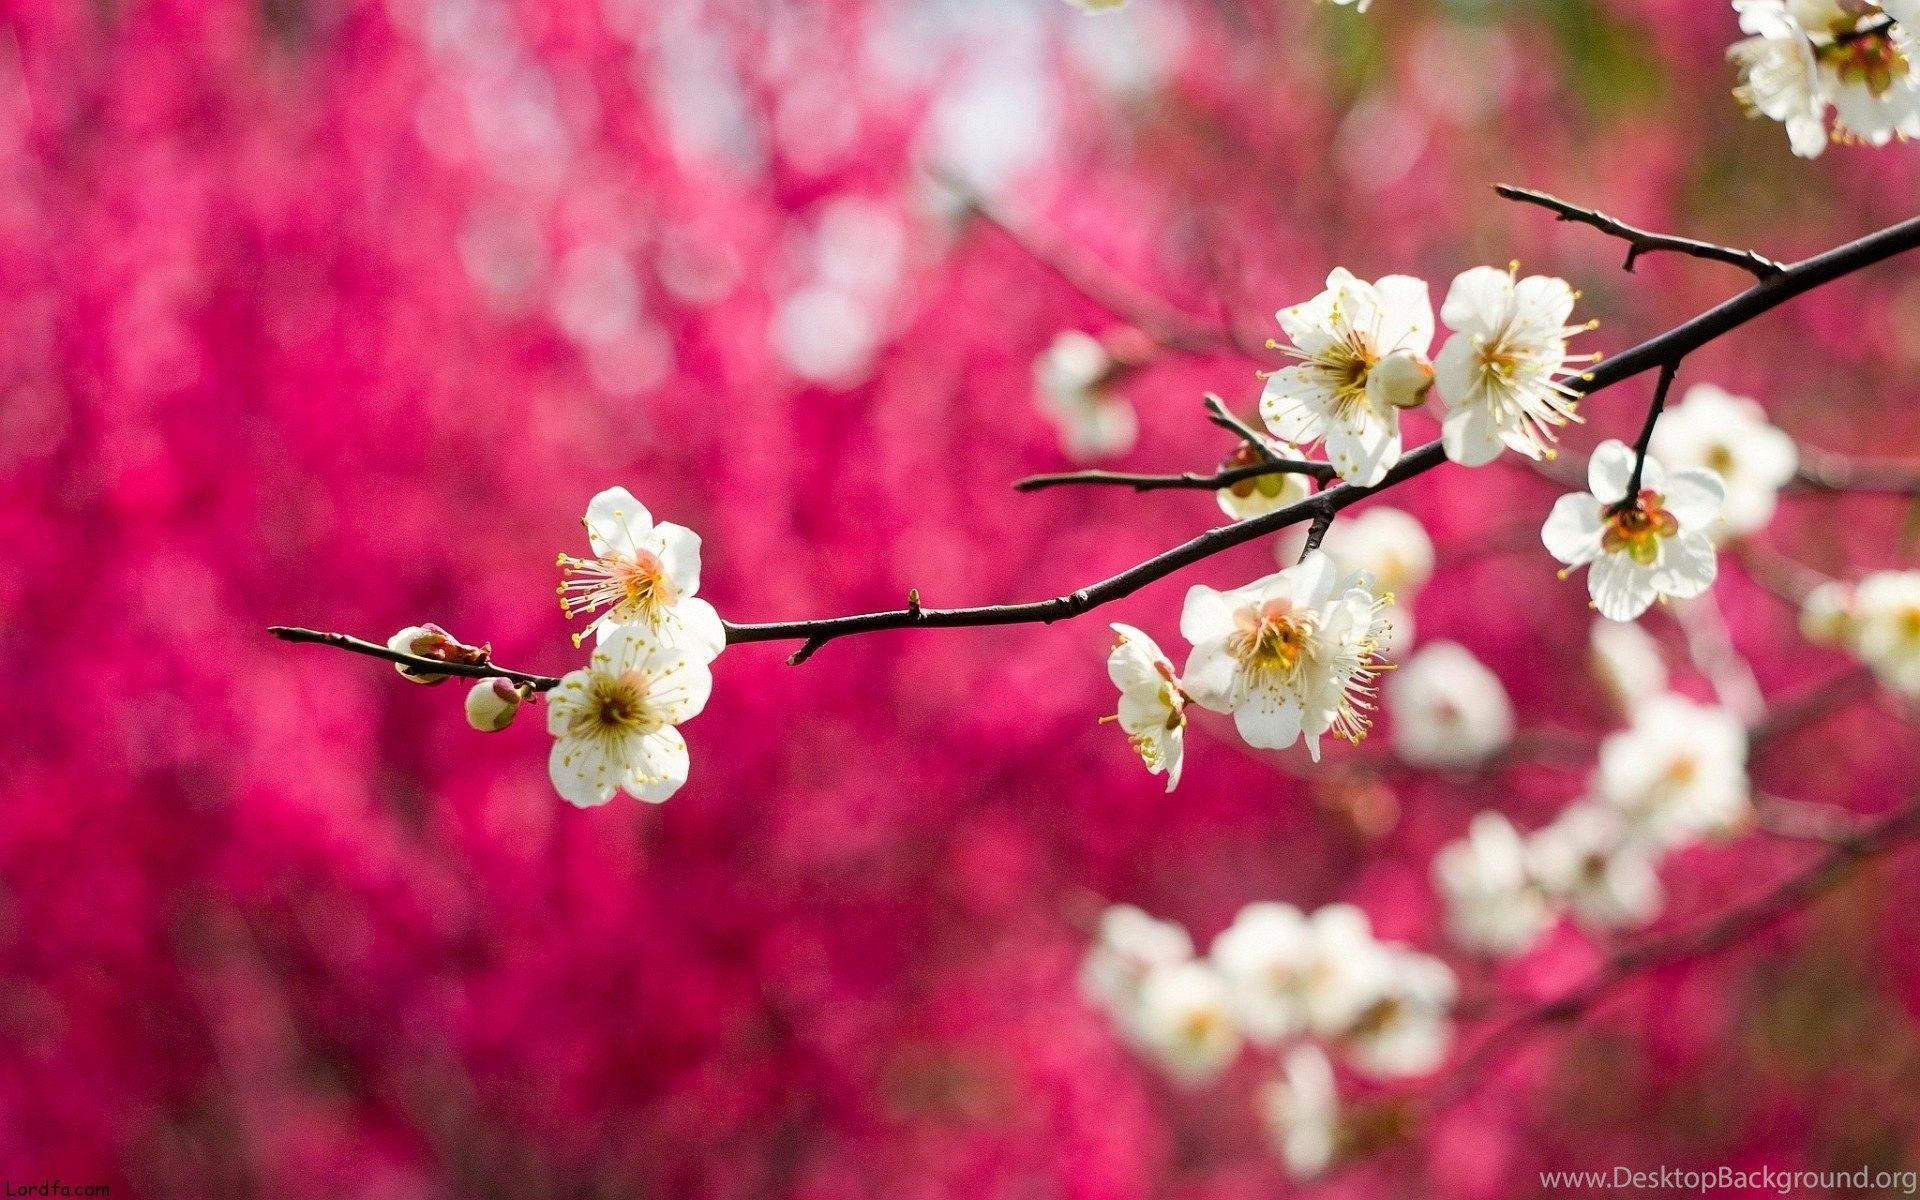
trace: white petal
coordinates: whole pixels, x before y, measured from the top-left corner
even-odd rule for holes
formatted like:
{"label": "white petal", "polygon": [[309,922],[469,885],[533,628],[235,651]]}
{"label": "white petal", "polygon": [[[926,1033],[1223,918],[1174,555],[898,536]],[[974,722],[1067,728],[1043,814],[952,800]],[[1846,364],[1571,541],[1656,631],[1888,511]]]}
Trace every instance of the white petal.
{"label": "white petal", "polygon": [[1343,480],[1361,486],[1372,486],[1380,483],[1401,457],[1402,443],[1397,411],[1384,416],[1369,409],[1363,409],[1346,420],[1330,423],[1325,436],[1326,453]]}
{"label": "white petal", "polygon": [[590,543],[596,555],[603,556],[610,553],[631,553],[643,546],[643,541],[652,528],[651,514],[625,487],[614,487],[600,492],[592,498],[585,514]]}
{"label": "white petal", "polygon": [[661,647],[639,667],[648,673],[652,682],[649,691],[650,701],[659,707],[671,723],[678,724],[697,716],[704,708],[711,696],[712,676],[705,660],[676,647]]}
{"label": "white petal", "polygon": [[1473,405],[1453,411],[1442,424],[1443,449],[1449,459],[1464,466],[1477,467],[1491,462],[1498,457],[1504,446],[1500,428],[1492,418],[1490,409],[1484,405]]}
{"label": "white petal", "polygon": [[1193,645],[1224,640],[1234,629],[1233,605],[1225,594],[1209,586],[1196,584],[1190,588],[1184,601],[1179,626],[1181,635]]}
{"label": "white petal", "polygon": [[1600,502],[1593,496],[1585,493],[1568,493],[1557,501],[1542,529],[1542,543],[1557,560],[1570,566],[1577,566],[1592,560],[1601,552],[1602,510]]}
{"label": "white petal", "polygon": [[[1602,504],[1613,504],[1624,498],[1633,471],[1635,456],[1631,447],[1615,438],[1601,443],[1593,452],[1588,465],[1589,489]],[[1649,463],[1649,469],[1656,464]]]}
{"label": "white petal", "polygon": [[1238,665],[1221,640],[1197,645],[1188,659],[1182,681],[1183,686],[1194,702],[1212,711],[1227,712],[1232,710],[1233,694]]}
{"label": "white petal", "polygon": [[1575,302],[1574,290],[1562,279],[1544,276],[1531,276],[1519,281],[1514,290],[1516,319],[1526,324],[1535,336],[1557,338],[1560,330],[1566,326]]}
{"label": "white petal", "polygon": [[647,736],[642,742],[622,785],[627,792],[641,800],[652,803],[663,802],[675,794],[686,781],[690,770],[690,756],[684,738],[677,729],[669,726]]}
{"label": "white petal", "polygon": [[1717,475],[1701,470],[1684,470],[1676,472],[1663,481],[1661,494],[1663,507],[1676,519],[1683,531],[1703,531],[1720,515],[1726,495],[1725,485]]}
{"label": "white petal", "polygon": [[1483,266],[1464,271],[1453,280],[1441,310],[1441,318],[1448,328],[1467,335],[1492,336],[1504,326],[1511,309],[1514,285],[1510,272]]}
{"label": "white petal", "polygon": [[662,644],[682,650],[709,662],[716,658],[726,645],[725,625],[711,604],[702,598],[693,597],[681,600],[663,613],[658,632]]}
{"label": "white petal", "polygon": [[658,557],[670,583],[680,596],[691,597],[698,593],[701,570],[701,538],[685,526],[663,521],[651,530],[646,547]]}
{"label": "white petal", "polygon": [[578,807],[591,807],[607,803],[619,788],[619,772],[598,744],[564,737],[555,742],[550,752],[549,769],[551,781],[562,798]]}
{"label": "white petal", "polygon": [[1619,621],[1632,620],[1646,611],[1658,596],[1652,569],[1641,566],[1625,553],[1602,554],[1591,566],[1588,582],[1590,594],[1602,616]]}
{"label": "white petal", "polygon": [[1290,693],[1274,688],[1259,688],[1251,692],[1234,712],[1236,728],[1249,745],[1257,748],[1278,749],[1292,745],[1301,735],[1303,714],[1299,699]]}
{"label": "white petal", "polygon": [[1472,334],[1455,334],[1446,341],[1434,363],[1436,387],[1446,408],[1456,411],[1467,406],[1475,405],[1481,401],[1482,363]]}
{"label": "white petal", "polygon": [[1658,591],[1678,599],[1686,599],[1700,595],[1712,586],[1717,574],[1717,557],[1711,540],[1701,532],[1684,532],[1663,541],[1661,558],[1653,570],[1651,581]]}
{"label": "white petal", "polygon": [[1423,354],[1429,350],[1434,334],[1434,319],[1429,287],[1425,280],[1405,275],[1390,275],[1378,280],[1375,285],[1381,312],[1376,350],[1383,357],[1399,349]]}

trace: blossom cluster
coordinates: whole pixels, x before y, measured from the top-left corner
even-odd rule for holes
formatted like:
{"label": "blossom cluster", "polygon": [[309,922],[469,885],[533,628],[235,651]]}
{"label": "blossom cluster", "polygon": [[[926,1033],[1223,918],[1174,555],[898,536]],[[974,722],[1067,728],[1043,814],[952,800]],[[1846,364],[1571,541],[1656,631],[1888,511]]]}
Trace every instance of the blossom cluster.
{"label": "blossom cluster", "polygon": [[1808,158],[1820,156],[1829,139],[1880,146],[1920,134],[1920,76],[1916,76],[1914,55],[1920,52],[1920,3],[1915,0],[1732,0],[1743,31],[1752,35],[1730,47],[1727,54],[1741,75],[1734,95],[1753,113],[1784,125],[1794,154]]}
{"label": "blossom cluster", "polygon": [[1458,984],[1450,968],[1435,957],[1375,937],[1366,914],[1351,904],[1335,903],[1308,914],[1289,904],[1263,901],[1245,906],[1201,957],[1187,929],[1124,904],[1108,907],[1081,968],[1082,993],[1106,1013],[1123,1039],[1185,1086],[1212,1081],[1246,1049],[1284,1053],[1283,1070],[1263,1088],[1259,1108],[1274,1145],[1297,1178],[1317,1175],[1332,1162],[1340,1146],[1339,1109],[1329,1048],[1360,1075],[1385,1081],[1429,1074],[1445,1060]]}
{"label": "blossom cluster", "polygon": [[1871,667],[1886,687],[1910,697],[1920,697],[1920,569],[1874,572],[1852,585],[1831,580],[1813,589],[1803,603],[1800,626],[1810,641],[1845,648]]}

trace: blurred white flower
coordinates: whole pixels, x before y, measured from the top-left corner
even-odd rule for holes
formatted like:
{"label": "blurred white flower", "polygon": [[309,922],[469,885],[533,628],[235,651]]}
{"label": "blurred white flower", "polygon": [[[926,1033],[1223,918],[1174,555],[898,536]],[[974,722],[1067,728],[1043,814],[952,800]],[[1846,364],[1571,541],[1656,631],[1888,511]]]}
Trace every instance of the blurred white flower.
{"label": "blurred white flower", "polygon": [[[1345,575],[1366,574],[1375,593],[1394,597],[1395,609],[1381,647],[1382,654],[1393,658],[1412,644],[1414,626],[1411,600],[1432,576],[1435,562],[1434,546],[1419,520],[1401,509],[1375,504],[1349,519],[1343,516],[1330,527],[1320,548]],[[1276,552],[1284,563],[1297,559],[1305,536],[1304,531],[1295,538],[1277,539]]]}
{"label": "blurred white flower", "polygon": [[1190,1085],[1206,1082],[1224,1069],[1241,1049],[1241,1036],[1228,1006],[1226,987],[1216,972],[1205,962],[1197,960],[1152,968],[1141,987],[1137,1012],[1137,1032],[1141,1044],[1176,1081]]}
{"label": "blurred white flower", "polygon": [[1121,456],[1133,448],[1138,436],[1138,422],[1131,402],[1108,387],[1118,367],[1100,340],[1079,330],[1062,331],[1035,362],[1035,380],[1043,411],[1057,427],[1063,453],[1072,461],[1083,463]]}
{"label": "blurred white flower", "polygon": [[[1305,499],[1311,494],[1312,486],[1308,475],[1292,472],[1271,472],[1240,481],[1216,491],[1216,499],[1222,511],[1237,522],[1281,509]],[[1253,448],[1242,443],[1221,465],[1222,471],[1258,465],[1263,461]],[[1304,461],[1304,456],[1295,447],[1270,439],[1264,439],[1270,452],[1282,459],[1290,461]]]}
{"label": "blurred white flower", "polygon": [[1527,844],[1529,867],[1538,884],[1551,898],[1567,906],[1581,925],[1596,930],[1641,926],[1653,918],[1662,903],[1662,891],[1651,850],[1628,829],[1618,810],[1602,804],[1582,803],[1568,807],[1549,825],[1536,832]]}
{"label": "blurred white flower", "polygon": [[1886,686],[1910,696],[1920,696],[1920,570],[1881,571],[1864,577],[1854,591],[1852,636],[1858,655],[1871,667]]}
{"label": "blurred white flower", "polygon": [[1809,158],[1820,155],[1827,139],[1823,124],[1829,106],[1834,110],[1833,139],[1882,146],[1897,138],[1920,136],[1920,79],[1916,79],[1914,59],[1920,45],[1913,28],[1920,17],[1909,0],[1733,0],[1743,31],[1751,35],[1727,52],[1742,76],[1734,95],[1751,111],[1785,124],[1794,153]]}
{"label": "blurred white flower", "polygon": [[687,646],[667,644],[645,625],[622,625],[603,635],[586,669],[569,672],[548,696],[548,730],[556,739],[549,762],[551,780],[563,798],[581,808],[606,803],[619,790],[656,804],[671,797],[689,777],[688,746],[676,726],[700,714],[711,693],[711,677],[706,657]]}
{"label": "blurred white flower", "polygon": [[1112,626],[1118,638],[1108,657],[1108,673],[1120,693],[1116,719],[1151,774],[1166,773],[1169,793],[1177,786],[1183,765],[1186,697],[1171,662],[1150,637],[1134,627],[1115,622]]}
{"label": "blurred white flower", "polygon": [[1129,0],[1065,0],[1070,4],[1087,12],[1094,13],[1112,11],[1125,7]]}
{"label": "blurred white flower", "polygon": [[1665,692],[1668,684],[1668,672],[1655,640],[1637,623],[1616,621],[1600,618],[1592,623],[1589,642],[1589,660],[1593,672],[1621,711],[1630,714],[1640,700]]}
{"label": "blurred white flower", "polygon": [[1561,381],[1575,372],[1568,364],[1592,361],[1570,355],[1567,338],[1592,327],[1567,325],[1577,295],[1564,280],[1540,275],[1519,279],[1516,271],[1479,266],[1455,278],[1441,310],[1442,320],[1453,332],[1434,363],[1441,395],[1448,412],[1441,430],[1446,456],[1466,466],[1481,466],[1497,458],[1503,446],[1534,460],[1552,457],[1556,428],[1577,420],[1578,394]]}
{"label": "blurred white flower", "polygon": [[1735,0],[1742,30],[1753,35],[1729,47],[1728,54],[1741,79],[1733,94],[1748,111],[1784,124],[1795,156],[1817,158],[1827,146],[1825,116],[1828,106],[1812,41],[1781,0]]}
{"label": "blurred white flower", "polygon": [[1608,440],[1595,449],[1588,468],[1590,492],[1565,494],[1555,505],[1541,533],[1546,549],[1570,568],[1591,564],[1587,583],[1596,608],[1608,619],[1627,621],[1639,616],[1660,596],[1684,599],[1702,594],[1712,585],[1718,571],[1715,550],[1707,531],[1718,516],[1725,493],[1718,478],[1702,471],[1684,470],[1669,474],[1651,458],[1645,465],[1638,493],[1623,510],[1615,511],[1626,495],[1635,462],[1634,451],[1619,440]]}
{"label": "blurred white flower", "polygon": [[1799,619],[1799,626],[1803,636],[1816,645],[1851,646],[1855,632],[1853,615],[1854,597],[1853,588],[1844,582],[1828,580],[1812,588],[1802,602]]}
{"label": "blurred white flower", "polygon": [[1509,746],[1515,729],[1512,705],[1499,679],[1465,648],[1446,640],[1425,646],[1386,680],[1384,697],[1393,720],[1391,730],[1394,751],[1404,762],[1421,767],[1465,767],[1475,765]]}
{"label": "blurred white flower", "polygon": [[1336,1157],[1339,1141],[1339,1104],[1332,1067],[1323,1051],[1312,1045],[1300,1045],[1289,1052],[1284,1061],[1281,1075],[1264,1086],[1258,1098],[1260,1116],[1268,1135],[1292,1178],[1304,1182],[1323,1173]]}
{"label": "blurred white flower", "polygon": [[1702,836],[1730,832],[1745,820],[1750,810],[1750,789],[1746,768],[1748,740],[1744,726],[1725,709],[1700,705],[1668,693],[1639,702],[1629,729],[1605,737],[1599,751],[1596,797],[1616,810],[1632,832],[1656,848],[1668,848]]}
{"label": "blurred white flower", "polygon": [[1316,552],[1299,564],[1227,593],[1198,584],[1189,591],[1182,612],[1181,633],[1193,646],[1183,682],[1192,700],[1214,711],[1234,714],[1237,729],[1252,747],[1281,749],[1303,738],[1317,762],[1321,736],[1327,733],[1356,742],[1369,727],[1378,648],[1386,623],[1381,613],[1387,602],[1375,596],[1358,577],[1342,579],[1328,556]]}
{"label": "blurred white flower", "polygon": [[671,522],[654,523],[648,510],[624,488],[616,487],[598,493],[590,502],[584,520],[594,558],[584,559],[562,554],[557,558],[564,579],[559,589],[561,606],[568,617],[600,612],[583,632],[596,632],[603,640],[614,628],[632,625],[647,631],[663,646],[680,648],[709,662],[725,647],[725,628],[711,604],[697,597],[701,566],[699,535]]}
{"label": "blurred white flower", "polygon": [[1217,936],[1211,948],[1211,960],[1227,984],[1236,1017],[1249,1040],[1263,1046],[1274,1046],[1300,1033],[1306,1026],[1304,998],[1316,957],[1314,928],[1296,907],[1283,903],[1261,902],[1242,907],[1231,925]]}
{"label": "blurred white flower", "polygon": [[1793,479],[1798,466],[1798,451],[1793,439],[1767,421],[1764,408],[1749,398],[1734,396],[1713,384],[1691,386],[1681,403],[1660,416],[1649,449],[1669,472],[1690,468],[1708,471],[1720,477],[1726,493],[1722,515],[1725,533],[1750,534],[1764,527],[1774,514],[1780,489]]}
{"label": "blurred white flower", "polygon": [[1187,931],[1176,923],[1156,919],[1134,905],[1120,904],[1109,906],[1101,916],[1096,937],[1080,967],[1081,992],[1089,1001],[1104,1010],[1125,1038],[1137,1042],[1139,996],[1147,976],[1156,969],[1184,963],[1193,957],[1193,943]]}
{"label": "blurred white flower", "polygon": [[1328,277],[1326,290],[1311,300],[1276,314],[1290,344],[1276,347],[1300,362],[1268,375],[1261,401],[1261,413],[1273,434],[1300,447],[1321,442],[1343,480],[1369,486],[1378,483],[1401,457],[1400,409],[1422,404],[1433,377],[1427,357],[1435,327],[1426,282],[1406,276],[1388,276],[1370,285],[1338,267]]}
{"label": "blurred white flower", "polygon": [[1531,947],[1554,919],[1545,896],[1529,875],[1526,844],[1505,816],[1489,811],[1476,814],[1466,838],[1449,844],[1436,855],[1432,868],[1435,885],[1446,905],[1448,930],[1454,941],[1465,949],[1499,955],[1517,954]]}
{"label": "blurred white flower", "polygon": [[1398,1078],[1426,1074],[1437,1068],[1446,1056],[1451,1038],[1451,1011],[1458,989],[1452,970],[1438,958],[1395,946],[1383,946],[1373,965],[1369,1000],[1340,1038],[1354,1068],[1378,1078]]}

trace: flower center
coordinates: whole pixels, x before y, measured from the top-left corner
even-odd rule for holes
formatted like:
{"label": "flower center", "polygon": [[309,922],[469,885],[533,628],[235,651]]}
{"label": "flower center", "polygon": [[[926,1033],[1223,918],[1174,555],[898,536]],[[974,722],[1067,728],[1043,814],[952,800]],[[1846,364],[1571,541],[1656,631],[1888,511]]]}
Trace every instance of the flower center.
{"label": "flower center", "polygon": [[595,675],[584,703],[571,720],[569,733],[576,737],[619,740],[634,735],[654,732],[664,724],[648,701],[651,680],[645,672],[632,671],[618,676]]}
{"label": "flower center", "polygon": [[1679,530],[1678,520],[1662,507],[1662,496],[1652,488],[1643,488],[1629,504],[1608,513],[1602,540],[1603,549],[1610,553],[1625,553],[1641,566],[1650,566],[1659,559],[1660,539],[1675,535]]}
{"label": "flower center", "polygon": [[1306,652],[1311,634],[1311,613],[1295,613],[1291,601],[1280,599],[1242,608],[1235,614],[1236,630],[1228,639],[1228,650],[1250,672],[1284,674],[1293,672]]}
{"label": "flower center", "polygon": [[1357,1040],[1378,1036],[1401,1020],[1407,1007],[1399,997],[1388,996],[1374,1003],[1361,1013],[1352,1026],[1348,1036]]}
{"label": "flower center", "polygon": [[1865,31],[1818,48],[1818,56],[1843,82],[1864,85],[1875,98],[1884,95],[1908,74],[1910,64],[1892,37],[1889,27]]}
{"label": "flower center", "polygon": [[645,549],[628,552],[610,552],[595,559],[582,559],[562,554],[557,558],[564,579],[558,590],[563,611],[569,617],[611,607],[610,619],[619,623],[656,618],[676,602],[678,594],[658,557]]}
{"label": "flower center", "polygon": [[1730,478],[1735,464],[1735,458],[1730,448],[1723,444],[1716,443],[1709,447],[1705,455],[1705,465],[1724,478]]}

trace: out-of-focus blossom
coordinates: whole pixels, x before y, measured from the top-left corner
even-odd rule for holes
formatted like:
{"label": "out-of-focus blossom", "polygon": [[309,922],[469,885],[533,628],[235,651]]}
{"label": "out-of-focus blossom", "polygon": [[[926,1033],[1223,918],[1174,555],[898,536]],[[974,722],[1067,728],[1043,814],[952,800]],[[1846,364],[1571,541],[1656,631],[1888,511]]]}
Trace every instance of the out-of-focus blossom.
{"label": "out-of-focus blossom", "polygon": [[1239,1052],[1242,1040],[1228,1004],[1226,987],[1216,972],[1205,962],[1197,960],[1152,968],[1141,986],[1135,1024],[1141,1044],[1176,1081],[1191,1085],[1206,1082],[1225,1068]]}
{"label": "out-of-focus blossom", "polygon": [[709,662],[725,647],[725,628],[711,604],[697,596],[701,569],[701,539],[692,530],[670,522],[655,523],[647,509],[624,488],[616,487],[598,493],[589,504],[584,520],[594,558],[584,559],[562,554],[558,560],[564,578],[559,590],[563,610],[569,617],[599,612],[583,631],[605,638],[613,629],[630,625],[646,630],[661,647],[680,649]]}
{"label": "out-of-focus blossom", "polygon": [[1864,577],[1854,591],[1852,639],[1857,653],[1876,673],[1885,685],[1908,695],[1920,695],[1920,570],[1878,572]]}
{"label": "out-of-focus blossom", "polygon": [[[1235,520],[1244,520],[1278,510],[1305,499],[1311,494],[1311,481],[1306,474],[1294,472],[1270,472],[1239,481],[1216,491],[1217,502],[1224,513]],[[1221,471],[1258,465],[1265,460],[1251,447],[1243,443],[1221,463]],[[1271,453],[1286,461],[1304,461],[1304,457],[1295,447],[1266,438],[1267,447]]]}
{"label": "out-of-focus blossom", "polygon": [[1132,626],[1116,623],[1111,626],[1118,636],[1108,658],[1109,677],[1121,693],[1116,719],[1151,774],[1166,773],[1169,793],[1178,785],[1183,763],[1187,697],[1171,663],[1152,638]]}
{"label": "out-of-focus blossom", "polygon": [[1271,430],[1284,441],[1301,446],[1324,443],[1327,455],[1344,480],[1363,485],[1377,484],[1398,461],[1402,451],[1399,410],[1421,404],[1433,379],[1427,356],[1435,330],[1427,283],[1409,276],[1388,276],[1370,285],[1339,267],[1328,276],[1326,290],[1310,301],[1280,311],[1276,317],[1291,344],[1279,347],[1300,362],[1270,374],[1263,391],[1260,412]]}
{"label": "out-of-focus blossom", "polygon": [[1651,439],[1650,450],[1667,470],[1700,469],[1718,475],[1724,486],[1723,526],[1715,529],[1736,535],[1752,533],[1764,527],[1774,514],[1780,489],[1793,479],[1798,463],[1798,451],[1793,439],[1767,421],[1764,408],[1751,399],[1735,396],[1714,385],[1704,383],[1691,386],[1681,403],[1662,415]]}
{"label": "out-of-focus blossom", "polygon": [[508,679],[493,677],[476,682],[465,697],[464,709],[468,722],[474,729],[485,732],[497,732],[506,728],[511,724],[524,698],[517,685]]}
{"label": "out-of-focus blossom", "polygon": [[1095,938],[1082,963],[1079,979],[1083,996],[1103,1010],[1127,1039],[1137,1041],[1139,1000],[1145,979],[1156,970],[1185,962],[1193,958],[1194,944],[1185,928],[1176,923],[1155,918],[1134,905],[1120,904],[1108,907],[1102,915]]}
{"label": "out-of-focus blossom", "polygon": [[1726,709],[1700,705],[1669,693],[1638,703],[1630,728],[1608,736],[1600,745],[1596,797],[1613,808],[1636,836],[1659,848],[1671,847],[1702,836],[1730,832],[1742,824],[1750,811],[1750,787],[1746,769],[1748,740],[1745,728]]}
{"label": "out-of-focus blossom", "polygon": [[1094,13],[1112,11],[1125,7],[1129,0],[1065,0],[1070,4],[1085,11]]}
{"label": "out-of-focus blossom", "polygon": [[[1414,635],[1413,598],[1432,576],[1435,562],[1434,545],[1419,520],[1402,509],[1376,504],[1349,518],[1337,519],[1327,532],[1320,548],[1343,573],[1367,575],[1377,593],[1394,596],[1395,608],[1380,650],[1390,658],[1401,654],[1412,644]],[[1283,563],[1296,560],[1305,536],[1303,531],[1296,537],[1277,539],[1276,555]]]}
{"label": "out-of-focus blossom", "polygon": [[1122,456],[1132,449],[1138,435],[1138,422],[1131,402],[1108,386],[1119,368],[1100,339],[1078,330],[1062,331],[1035,362],[1035,382],[1045,415],[1057,426],[1063,454],[1075,462],[1089,462]]}
{"label": "out-of-focus blossom", "polygon": [[1333,1069],[1325,1053],[1315,1046],[1304,1045],[1293,1048],[1284,1059],[1280,1075],[1266,1084],[1259,1096],[1259,1112],[1267,1134],[1293,1178],[1302,1182],[1319,1176],[1332,1164],[1338,1150],[1340,1110]]}
{"label": "out-of-focus blossom", "polygon": [[1263,1046],[1276,1045],[1298,1034],[1307,1026],[1304,993],[1312,985],[1314,964],[1320,961],[1315,940],[1317,927],[1290,904],[1260,901],[1242,908],[1230,926],[1216,937],[1210,951],[1212,961],[1228,985],[1236,1017],[1249,1040]]}
{"label": "out-of-focus blossom", "polygon": [[1570,910],[1578,922],[1589,929],[1602,930],[1643,925],[1657,913],[1663,896],[1651,848],[1634,836],[1617,808],[1585,801],[1568,807],[1550,824],[1536,832],[1527,843],[1529,868],[1539,887]]}
{"label": "out-of-focus blossom", "polygon": [[1803,636],[1816,645],[1851,646],[1856,628],[1854,617],[1854,588],[1841,581],[1828,580],[1814,586],[1802,600],[1798,623]]}
{"label": "out-of-focus blossom", "polygon": [[686,646],[668,644],[644,625],[621,625],[602,636],[587,668],[568,673],[548,696],[548,729],[555,740],[548,767],[554,786],[567,801],[582,808],[606,803],[618,790],[654,804],[669,799],[687,780],[689,768],[689,749],[677,726],[698,715],[709,700],[712,677],[705,657]]}
{"label": "out-of-focus blossom", "polygon": [[1499,955],[1517,954],[1531,947],[1554,917],[1545,896],[1528,873],[1527,845],[1507,818],[1496,812],[1482,812],[1474,817],[1467,837],[1444,847],[1434,859],[1433,875],[1436,888],[1446,905],[1448,933],[1463,948]]}
{"label": "out-of-focus blossom", "polygon": [[1436,957],[1395,946],[1382,946],[1370,965],[1367,1002],[1339,1039],[1354,1068],[1378,1078],[1399,1078],[1430,1073],[1445,1059],[1451,1040],[1451,1011],[1458,989],[1452,970]]}
{"label": "out-of-focus blossom", "polygon": [[1689,469],[1669,474],[1651,459],[1645,465],[1638,493],[1622,508],[1633,472],[1635,452],[1621,441],[1608,440],[1596,449],[1589,464],[1589,492],[1564,495],[1555,505],[1541,533],[1546,548],[1570,569],[1591,564],[1587,583],[1596,608],[1606,618],[1623,621],[1637,617],[1662,596],[1684,599],[1703,594],[1713,583],[1717,573],[1717,556],[1708,532],[1719,513],[1725,491],[1715,475]]}
{"label": "out-of-focus blossom", "polygon": [[1669,674],[1656,642],[1639,624],[1601,618],[1592,622],[1589,634],[1589,662],[1594,674],[1621,712],[1631,714],[1640,701],[1666,692]]}
{"label": "out-of-focus blossom", "polygon": [[1912,27],[1920,18],[1910,0],[1874,4],[1872,0],[1733,0],[1743,30],[1752,36],[1731,46],[1728,53],[1742,76],[1734,95],[1753,112],[1785,124],[1795,155],[1817,157],[1826,146],[1825,119],[1829,106],[1834,112],[1833,138],[1879,146],[1920,133],[1920,79],[1915,78],[1914,57],[1920,46]]}
{"label": "out-of-focus blossom", "polygon": [[1515,713],[1499,678],[1462,646],[1446,640],[1426,645],[1387,679],[1383,695],[1393,722],[1391,732],[1394,751],[1404,762],[1421,767],[1469,767],[1503,750],[1512,741]]}
{"label": "out-of-focus blossom", "polygon": [[1441,310],[1442,320],[1453,332],[1434,363],[1443,402],[1449,410],[1441,430],[1446,456],[1466,466],[1482,466],[1497,457],[1503,446],[1534,460],[1552,457],[1556,428],[1575,420],[1578,395],[1561,380],[1575,372],[1569,364],[1591,360],[1570,355],[1568,338],[1592,326],[1567,324],[1577,295],[1563,279],[1543,276],[1517,277],[1517,270],[1480,267],[1462,273],[1453,281]]}
{"label": "out-of-focus blossom", "polygon": [[1315,552],[1302,563],[1228,592],[1198,584],[1189,591],[1181,614],[1181,633],[1194,647],[1184,676],[1187,693],[1203,707],[1234,715],[1237,729],[1251,746],[1282,749],[1303,738],[1317,761],[1321,736],[1329,732],[1355,742],[1367,731],[1387,601],[1376,596],[1359,576],[1343,578],[1327,555]]}

